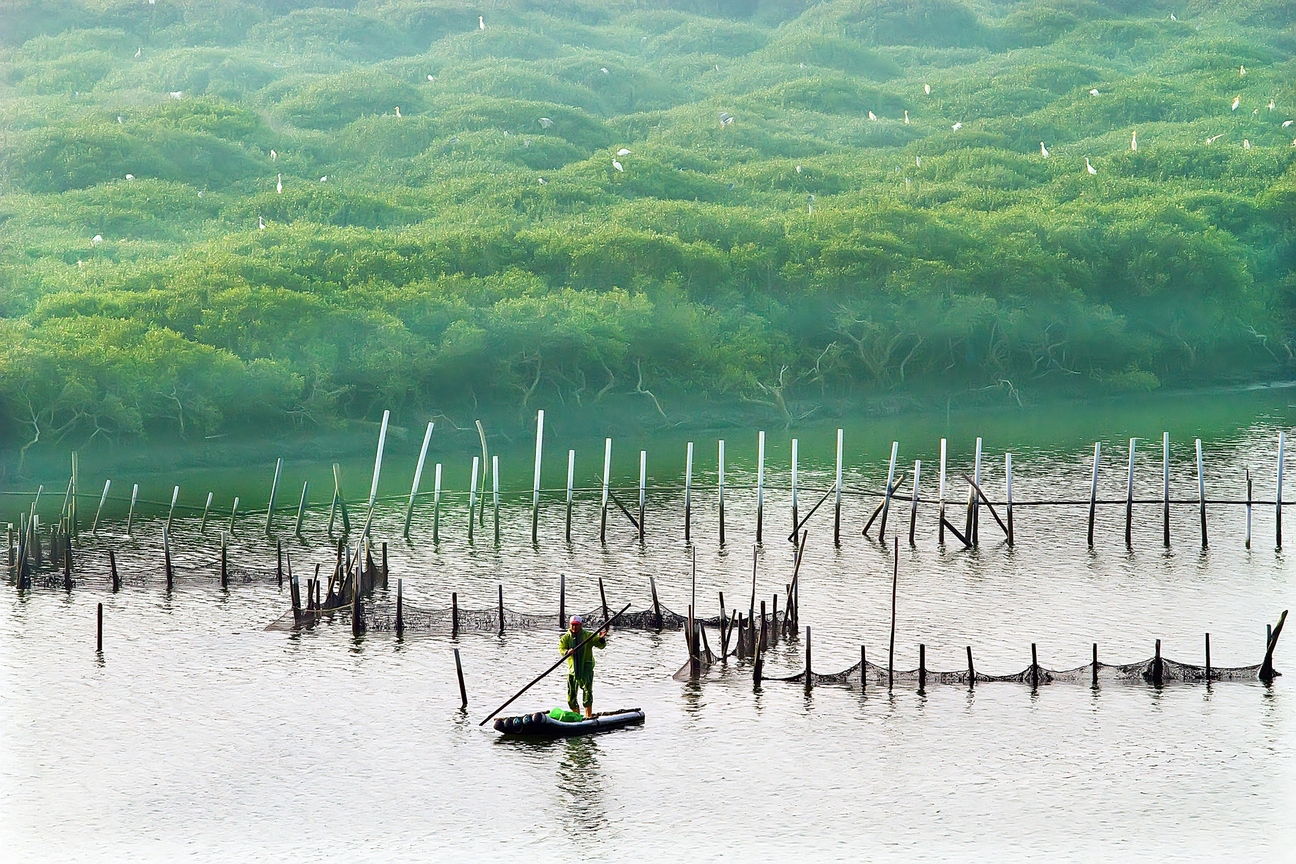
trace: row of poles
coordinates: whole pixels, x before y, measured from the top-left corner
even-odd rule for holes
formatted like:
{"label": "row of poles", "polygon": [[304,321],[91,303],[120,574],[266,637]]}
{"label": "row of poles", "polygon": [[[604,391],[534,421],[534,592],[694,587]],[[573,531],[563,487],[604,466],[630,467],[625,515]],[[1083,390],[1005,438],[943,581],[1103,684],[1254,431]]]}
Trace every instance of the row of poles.
{"label": "row of poles", "polygon": [[[1195,439],[1197,499],[1173,502],[1170,496],[1170,433],[1162,433],[1162,498],[1138,501],[1134,497],[1135,456],[1138,438],[1129,439],[1126,495],[1121,501],[1099,501],[1097,488],[1103,445],[1095,442],[1089,500],[1018,502],[1017,506],[1088,503],[1087,543],[1093,547],[1097,504],[1125,504],[1125,544],[1132,545],[1133,504],[1162,504],[1163,542],[1170,546],[1170,504],[1198,504],[1202,544],[1207,545],[1207,516],[1201,439]],[[1013,454],[1004,453],[1005,515],[1002,519],[982,487],[983,459],[982,438],[976,438],[972,475],[961,475],[969,486],[962,532],[948,519],[947,439],[941,438],[937,499],[939,542],[944,543],[947,529],[966,547],[979,544],[980,506],[986,505],[1012,547],[1014,543]],[[844,456],[843,430],[837,429],[834,483],[804,515],[800,508],[799,441],[792,438],[790,475],[792,543],[798,532],[831,495],[834,499],[834,544],[841,543]],[[647,450],[640,450],[637,515],[618,498],[611,484],[612,438],[604,441],[599,524],[599,541],[606,541],[610,505],[622,511],[643,541],[646,532]],[[1250,469],[1246,471],[1246,500],[1209,502],[1246,505],[1246,546],[1251,546],[1253,506],[1271,503],[1275,509],[1275,546],[1282,547],[1282,497],[1285,433],[1278,433],[1275,499],[1271,502],[1254,500]],[[863,527],[865,537],[877,521],[879,542],[884,538],[892,505],[906,479],[906,471],[898,466],[899,443],[893,441],[883,497]],[[473,456],[470,475],[468,538],[474,540],[474,526],[485,527],[486,494],[483,467],[488,456],[484,432],[478,422],[483,454]],[[537,412],[534,470],[531,500],[531,541],[538,544],[544,410]],[[402,536],[408,539],[435,423],[427,423],[406,507]],[[757,439],[755,542],[763,543],[766,472],[766,439],[762,430]],[[368,537],[373,519],[390,413],[384,411],[362,536]],[[73,453],[73,468],[58,529],[65,537],[77,536],[77,457]],[[683,494],[685,543],[692,542],[694,443],[687,442]],[[717,507],[719,543],[726,543],[725,496],[726,475],[725,440],[717,441]],[[328,523],[330,537],[339,515],[344,533],[351,530],[350,516],[342,490],[339,464],[333,463],[334,486]],[[919,503],[931,503],[919,495],[922,460],[914,460],[910,498],[909,543],[914,544]],[[567,450],[565,540],[572,539],[572,512],[575,493],[575,449]],[[442,463],[434,464],[433,542],[440,542],[442,490]],[[495,543],[500,541],[499,456],[490,456]],[[276,462],[265,518],[265,533],[271,533],[283,465],[282,457]],[[36,508],[44,487],[39,488],[30,509],[20,517],[20,538],[40,529]],[[304,481],[293,530],[300,536],[308,505],[309,481]],[[112,483],[106,479],[91,530],[96,531]],[[133,485],[125,530],[131,532],[140,486]],[[165,525],[169,532],[181,492],[178,485],[173,488]],[[199,530],[205,531],[214,495],[208,492]],[[241,499],[234,497],[228,528],[232,534]]]}

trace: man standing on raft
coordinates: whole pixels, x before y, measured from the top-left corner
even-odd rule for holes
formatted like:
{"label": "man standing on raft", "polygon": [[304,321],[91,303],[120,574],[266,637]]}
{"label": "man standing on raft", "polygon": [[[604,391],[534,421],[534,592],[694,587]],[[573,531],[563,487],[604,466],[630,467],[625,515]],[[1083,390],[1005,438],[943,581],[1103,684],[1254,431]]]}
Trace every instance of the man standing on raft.
{"label": "man standing on raft", "polygon": [[605,629],[581,645],[584,635],[581,616],[571,616],[569,629],[560,638],[559,649],[567,657],[569,665],[567,681],[568,704],[571,712],[578,712],[577,699],[578,687],[583,693],[584,716],[589,719],[592,715],[592,696],[594,664],[593,648],[604,649],[607,643]]}

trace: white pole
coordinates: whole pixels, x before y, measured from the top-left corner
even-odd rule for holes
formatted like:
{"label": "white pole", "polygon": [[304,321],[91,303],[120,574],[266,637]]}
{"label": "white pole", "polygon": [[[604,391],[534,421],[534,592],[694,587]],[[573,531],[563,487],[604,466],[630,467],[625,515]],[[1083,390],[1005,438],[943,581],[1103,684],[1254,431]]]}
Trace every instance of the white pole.
{"label": "white pole", "polygon": [[570,449],[568,455],[566,501],[566,523],[565,538],[569,543],[571,539],[571,521],[573,498],[575,457],[576,450]]}
{"label": "white pole", "polygon": [[477,485],[477,481],[480,464],[480,456],[474,456],[472,461],[470,491],[469,510],[468,537],[470,541],[473,539],[473,526],[475,514]]}
{"label": "white pole", "polygon": [[532,543],[536,543],[538,539],[538,508],[541,473],[544,418],[544,410],[537,410],[537,422],[533,482],[532,519]]}
{"label": "white pole", "polygon": [[385,410],[382,420],[377,448],[375,463],[368,505],[371,510],[374,505],[378,489],[380,472],[390,414],[390,410]]}
{"label": "white pole", "polygon": [[1168,547],[1170,543],[1170,507],[1169,503],[1170,487],[1170,459],[1169,436],[1168,432],[1163,432],[1163,523],[1164,545]]}
{"label": "white pole", "polygon": [[944,527],[946,519],[946,475],[947,453],[947,438],[940,438],[940,459],[938,500],[939,504],[939,526],[938,530],[940,543],[944,543]]}
{"label": "white pole", "polygon": [[1283,501],[1282,488],[1285,446],[1285,431],[1280,431],[1279,435],[1278,444],[1276,493],[1276,548],[1282,548],[1282,505]]}
{"label": "white pole", "polygon": [[842,497],[843,451],[843,429],[837,429],[836,448],[835,495],[834,544],[839,546],[840,540],[841,507]]}
{"label": "white pole", "polygon": [[1005,453],[1005,465],[1006,479],[1007,501],[1006,507],[1008,530],[1008,542],[1010,547],[1014,545],[1012,506],[1013,501],[1012,492],[1012,460],[1011,453]]}
{"label": "white pole", "polygon": [[724,470],[725,466],[724,462],[725,444],[724,440],[718,440],[718,504],[719,526],[719,543],[724,546]]}
{"label": "white pole", "polygon": [[684,500],[685,512],[685,542],[690,543],[691,527],[691,481],[693,462],[694,445],[693,442],[688,442],[686,452],[685,502]]}
{"label": "white pole", "polygon": [[1207,547],[1207,531],[1206,508],[1204,492],[1204,481],[1201,439],[1195,439],[1199,501],[1199,507],[1203,548]]}
{"label": "white pole", "polygon": [[442,474],[442,463],[436,463],[434,469],[434,512],[433,539],[434,543],[439,543],[439,512],[441,500]]}
{"label": "white pole", "polygon": [[878,536],[879,541],[883,541],[889,510],[898,451],[898,441],[893,442],[889,465],[888,477],[885,491]]}
{"label": "white pole", "polygon": [[411,489],[404,529],[404,536],[408,539],[413,507],[419,486],[427,452],[434,427],[434,422],[429,422],[427,426],[417,462]]}
{"label": "white pole", "polygon": [[763,492],[765,449],[765,432],[761,430],[758,434],[757,512],[756,537],[757,543],[762,542],[763,519]]}
{"label": "white pole", "polygon": [[606,532],[607,508],[609,496],[610,468],[612,444],[612,438],[605,438],[605,454],[602,484],[600,525],[600,540],[604,541]]}
{"label": "white pole", "polygon": [[282,466],[282,456],[277,460],[267,511],[265,530],[267,534],[270,532],[274,503],[277,491],[277,486],[280,478]]}
{"label": "white pole", "polygon": [[[111,485],[111,479],[106,479],[101,498],[96,513],[92,533],[97,533],[97,527],[101,512],[104,505]],[[209,493],[208,503],[210,504],[211,497]]]}
{"label": "white pole", "polygon": [[639,475],[639,494],[638,499],[639,535],[641,541],[644,536],[645,488],[646,490],[646,450],[640,450]]}
{"label": "white pole", "polygon": [[797,485],[798,463],[798,439],[791,439],[791,499],[793,534],[796,541],[795,533],[799,530],[798,509],[798,492]]}

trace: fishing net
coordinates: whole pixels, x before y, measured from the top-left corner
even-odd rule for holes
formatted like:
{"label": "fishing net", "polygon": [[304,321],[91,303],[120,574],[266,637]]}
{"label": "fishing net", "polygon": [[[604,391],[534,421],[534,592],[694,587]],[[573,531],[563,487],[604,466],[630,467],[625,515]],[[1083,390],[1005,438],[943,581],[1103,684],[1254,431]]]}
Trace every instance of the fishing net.
{"label": "fishing net", "polygon": [[[972,683],[1010,682],[1040,685],[1055,683],[1103,684],[1130,683],[1157,683],[1157,667],[1160,663],[1160,679],[1162,683],[1182,681],[1242,681],[1257,680],[1262,664],[1243,667],[1211,667],[1208,677],[1206,667],[1153,657],[1130,664],[1112,664],[1098,663],[1096,678],[1093,663],[1064,670],[1053,670],[1038,666],[1028,667],[1021,672],[1005,675],[990,675],[977,671]],[[968,685],[971,676],[967,670],[945,671],[911,669],[893,671],[891,678],[893,683],[915,688],[925,673],[925,684]],[[840,672],[827,674],[810,671],[812,686],[839,685],[858,690],[861,685],[861,663]],[[888,685],[888,668],[866,661],[863,682],[864,687]],[[806,671],[787,676],[762,676],[762,681],[806,683]]]}
{"label": "fishing net", "polygon": [[[568,616],[554,613],[531,613],[498,606],[484,609],[450,608],[430,609],[401,602],[401,622],[405,633],[451,635],[455,633],[495,633],[515,631],[566,630]],[[661,606],[659,625],[657,612],[652,609],[625,612],[614,622],[613,629],[628,630],[683,630],[688,618]],[[290,630],[325,619],[351,622],[352,610],[348,605],[333,609],[304,610],[296,617],[291,609],[267,626],[267,630]],[[365,630],[381,632],[396,630],[396,603],[390,600],[366,601],[362,605]],[[577,613],[593,627],[605,619],[602,606],[585,613]],[[718,618],[706,619],[713,626],[717,626]]]}

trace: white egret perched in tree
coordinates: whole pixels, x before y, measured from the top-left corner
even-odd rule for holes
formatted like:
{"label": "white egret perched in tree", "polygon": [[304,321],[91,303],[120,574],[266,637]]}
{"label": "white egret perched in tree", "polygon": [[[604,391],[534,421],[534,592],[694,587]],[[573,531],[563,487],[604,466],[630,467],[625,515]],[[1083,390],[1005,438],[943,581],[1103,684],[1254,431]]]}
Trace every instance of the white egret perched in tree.
{"label": "white egret perched in tree", "polygon": [[265,230],[266,226],[262,217],[258,217],[259,226],[259,230]]}
{"label": "white egret perched in tree", "polygon": [[607,67],[601,67],[600,69],[601,73],[606,75],[611,73]]}
{"label": "white egret perched in tree", "polygon": [[916,162],[916,167],[921,167],[921,156],[917,154],[915,158]]}
{"label": "white egret perched in tree", "polygon": [[169,94],[171,98],[178,100],[182,99],[183,95],[182,89],[177,91],[171,91]]}
{"label": "white egret perched in tree", "polygon": [[1267,107],[1270,112],[1274,111],[1276,106],[1275,100],[1271,99]]}
{"label": "white egret perched in tree", "polygon": [[955,122],[951,127],[953,131],[957,131],[961,129],[963,125],[961,122]]}
{"label": "white egret perched in tree", "polygon": [[796,173],[799,174],[802,172],[802,166],[798,164],[795,168]]}
{"label": "white egret perched in tree", "polygon": [[868,119],[871,121],[877,121],[877,117],[874,112],[870,110],[868,113]]}
{"label": "white egret perched in tree", "polygon": [[1043,158],[1048,158],[1050,154],[1046,147],[1044,142],[1040,142],[1040,146],[1041,154]]}
{"label": "white egret perched in tree", "polygon": [[631,155],[631,151],[626,148],[622,148],[617,151],[617,156],[622,156]]}
{"label": "white egret perched in tree", "polygon": [[731,125],[735,118],[727,112],[722,111],[717,113],[718,119],[721,126]]}
{"label": "white egret perched in tree", "polygon": [[328,175],[324,175],[320,177],[319,182],[321,183],[325,183],[328,179]]}
{"label": "white egret perched in tree", "polygon": [[272,161],[276,161],[277,159],[277,154],[276,150],[272,149],[271,148],[270,154]]}
{"label": "white egret perched in tree", "polygon": [[142,53],[142,46],[136,49],[138,50],[134,56],[137,60],[141,57]]}
{"label": "white egret perched in tree", "polygon": [[1221,137],[1223,137],[1224,132],[1220,134],[1215,136],[1205,138],[1205,143],[1208,145],[1212,144]]}
{"label": "white egret perched in tree", "polygon": [[395,106],[395,115],[398,119],[402,117],[399,106]]}
{"label": "white egret perched in tree", "polygon": [[1089,91],[1089,94],[1096,97],[1101,95],[1098,89],[1094,88]]}
{"label": "white egret perched in tree", "polygon": [[541,177],[537,179],[540,185],[547,185],[548,181],[545,178]]}
{"label": "white egret perched in tree", "polygon": [[1132,134],[1130,148],[1133,151],[1137,151],[1138,147],[1137,140],[1136,130],[1132,130]]}
{"label": "white egret perched in tree", "polygon": [[484,31],[486,29],[486,25],[484,23],[484,16],[479,16],[479,29]]}
{"label": "white egret perched in tree", "polygon": [[1251,150],[1251,145],[1249,139],[1244,139],[1243,146],[1244,150]]}
{"label": "white egret perched in tree", "polygon": [[907,126],[910,122],[909,115],[907,110],[905,110],[904,113],[904,122]]}
{"label": "white egret perched in tree", "polygon": [[554,121],[552,119],[545,117],[540,117],[537,122],[541,125],[543,129],[547,129],[554,125]]}
{"label": "white egret perched in tree", "polygon": [[1173,22],[1178,21],[1178,20],[1174,13],[1172,13],[1174,12],[1170,13],[1170,20]]}
{"label": "white egret perched in tree", "polygon": [[121,115],[117,115],[117,121],[120,126],[124,123],[123,117]]}
{"label": "white egret perched in tree", "polygon": [[124,176],[127,181],[133,181],[135,178],[134,174],[128,173]]}
{"label": "white egret perched in tree", "polygon": [[1231,108],[1232,111],[1236,111],[1240,104],[1240,95],[1237,95],[1233,101]]}
{"label": "white egret perched in tree", "polygon": [[1086,155],[1085,160],[1087,171],[1090,175],[1095,175],[1098,173],[1096,169],[1090,162],[1089,158]]}
{"label": "white egret perched in tree", "polygon": [[276,190],[277,194],[281,194],[283,189],[282,180],[282,175],[278,173],[277,178],[277,183]]}
{"label": "white egret perched in tree", "polygon": [[1293,120],[1289,119],[1282,123],[1282,128],[1287,128],[1293,125]]}
{"label": "white egret perched in tree", "polygon": [[930,95],[931,91],[931,89],[930,85],[925,83],[924,86],[924,91],[926,95]]}
{"label": "white egret perched in tree", "polygon": [[623,165],[617,160],[613,158],[612,163],[613,167],[619,172],[624,172]]}
{"label": "white egret perched in tree", "polygon": [[427,79],[430,83],[431,82],[435,81],[435,77],[431,74],[427,74]]}
{"label": "white egret perched in tree", "polygon": [[1245,77],[1247,73],[1247,70],[1246,70],[1244,65],[1240,65],[1240,77]]}
{"label": "white egret perched in tree", "polygon": [[91,239],[92,245],[97,245],[103,242],[103,238],[102,235],[97,234]]}

